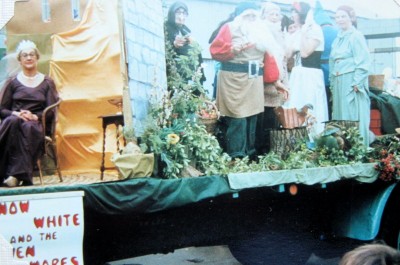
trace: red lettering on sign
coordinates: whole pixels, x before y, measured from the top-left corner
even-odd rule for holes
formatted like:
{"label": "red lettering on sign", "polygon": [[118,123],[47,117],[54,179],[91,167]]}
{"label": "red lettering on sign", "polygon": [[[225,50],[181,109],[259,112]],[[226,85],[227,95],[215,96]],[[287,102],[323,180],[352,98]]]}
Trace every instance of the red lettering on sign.
{"label": "red lettering on sign", "polygon": [[35,246],[31,246],[30,248],[29,246],[25,249],[22,247],[14,248],[13,250],[14,256],[20,259],[21,259],[31,256],[29,257],[34,257],[35,255]]}
{"label": "red lettering on sign", "polygon": [[73,222],[75,226],[79,226],[80,224],[78,217],[79,217],[79,214],[75,214],[73,217]]}
{"label": "red lettering on sign", "polygon": [[7,213],[7,205],[4,203],[0,203],[0,215],[6,215]]}
{"label": "red lettering on sign", "polygon": [[14,254],[17,258],[21,259],[25,257],[23,255],[22,252],[22,247],[20,247],[15,250],[15,254]]}
{"label": "red lettering on sign", "polygon": [[21,213],[25,213],[29,212],[29,201],[25,202],[21,201],[20,204]]}
{"label": "red lettering on sign", "polygon": [[52,217],[47,217],[47,227],[52,227],[50,226],[55,227],[56,227],[56,221],[54,216]]}
{"label": "red lettering on sign", "polygon": [[[68,214],[66,214],[62,217],[65,217],[65,223],[68,227],[69,223],[69,219],[70,215]],[[60,215],[59,220],[60,221],[59,223],[60,227],[62,224],[62,219]]]}
{"label": "red lettering on sign", "polygon": [[72,257],[74,258],[71,258],[71,261],[73,265],[79,265],[79,263],[76,257]]}
{"label": "red lettering on sign", "polygon": [[18,241],[15,236],[12,236],[10,242],[12,244],[14,244],[18,242],[19,243],[31,242],[32,240],[32,236],[28,234],[29,235],[24,235],[18,236]]}
{"label": "red lettering on sign", "polygon": [[10,205],[9,209],[9,213],[12,215],[15,215],[17,212],[17,207],[15,203],[13,201]]}
{"label": "red lettering on sign", "polygon": [[0,215],[5,215],[9,214],[14,215],[20,212],[23,213],[27,213],[29,210],[29,201],[24,202],[20,201],[19,202],[19,207],[18,209],[18,205],[16,202],[12,202],[8,204],[6,203],[0,203]]}
{"label": "red lettering on sign", "polygon": [[68,258],[65,257],[61,259],[55,258],[50,261],[46,260],[40,261],[32,261],[31,260],[30,265],[68,265],[70,264],[75,265],[79,265],[79,263],[76,257]]}
{"label": "red lettering on sign", "polygon": [[33,246],[31,247],[27,247],[26,252],[26,257],[31,256],[29,257],[34,257],[35,255],[35,247]]}
{"label": "red lettering on sign", "polygon": [[43,228],[44,221],[44,217],[40,218],[34,218],[34,224],[36,228]]}
{"label": "red lettering on sign", "polygon": [[42,241],[44,240],[48,241],[46,240],[56,240],[57,238],[57,232],[52,232],[54,233],[40,233],[40,237]]}
{"label": "red lettering on sign", "polygon": [[36,228],[44,228],[44,226],[48,228],[57,227],[68,226],[72,225],[74,226],[78,226],[80,225],[79,218],[79,214],[75,214],[71,216],[70,214],[63,214],[65,215],[54,216],[42,217],[38,218],[34,218],[34,224]]}

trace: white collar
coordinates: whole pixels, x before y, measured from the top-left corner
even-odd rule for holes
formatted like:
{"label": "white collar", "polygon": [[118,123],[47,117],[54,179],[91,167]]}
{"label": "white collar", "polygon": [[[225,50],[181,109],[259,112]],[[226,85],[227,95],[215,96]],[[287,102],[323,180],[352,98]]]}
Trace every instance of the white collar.
{"label": "white collar", "polygon": [[35,76],[31,77],[27,76],[22,71],[18,73],[17,78],[24,86],[31,87],[35,87],[39,85],[39,84],[43,82],[45,76],[41,73],[37,73]]}

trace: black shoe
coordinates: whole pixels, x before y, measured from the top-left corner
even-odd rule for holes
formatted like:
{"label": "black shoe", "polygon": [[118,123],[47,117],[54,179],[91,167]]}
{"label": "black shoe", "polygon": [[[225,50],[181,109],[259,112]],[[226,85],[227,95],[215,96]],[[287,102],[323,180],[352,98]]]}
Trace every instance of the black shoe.
{"label": "black shoe", "polygon": [[33,186],[33,182],[32,181],[24,180],[23,179],[21,187],[22,186]]}
{"label": "black shoe", "polygon": [[249,159],[251,160],[249,161],[253,161],[257,163],[259,162],[259,155],[257,154],[252,154],[254,155],[250,155]]}

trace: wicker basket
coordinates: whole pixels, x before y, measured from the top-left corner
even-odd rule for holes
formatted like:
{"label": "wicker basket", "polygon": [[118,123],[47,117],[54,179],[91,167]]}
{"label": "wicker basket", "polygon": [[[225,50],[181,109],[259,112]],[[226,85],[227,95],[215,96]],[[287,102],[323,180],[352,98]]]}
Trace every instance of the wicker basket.
{"label": "wicker basket", "polygon": [[305,121],[305,115],[300,115],[303,113],[299,113],[296,108],[291,108],[275,107],[274,111],[282,127],[286,129],[291,129],[295,128],[302,127]]}
{"label": "wicker basket", "polygon": [[206,131],[211,134],[214,134],[217,124],[219,117],[220,117],[219,112],[216,106],[213,102],[209,101],[205,101],[205,104],[209,106],[207,107],[212,110],[214,110],[217,115],[216,117],[211,118],[207,118],[200,115],[198,115],[198,119],[199,123],[204,125],[206,127]]}

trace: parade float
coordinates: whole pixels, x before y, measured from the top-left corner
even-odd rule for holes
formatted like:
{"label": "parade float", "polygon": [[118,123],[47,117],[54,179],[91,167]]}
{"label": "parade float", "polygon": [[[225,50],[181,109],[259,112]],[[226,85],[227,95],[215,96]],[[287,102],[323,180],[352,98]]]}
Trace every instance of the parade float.
{"label": "parade float", "polygon": [[[136,76],[134,60],[127,60],[123,51],[132,52],[135,38],[134,30],[122,29],[121,24],[134,23],[133,9],[146,7],[122,1],[120,5],[89,0],[82,19],[68,24],[57,23],[58,33],[52,36],[49,24],[32,23],[33,29],[41,34],[26,35],[22,21],[18,18],[8,26],[8,44],[11,49],[21,38],[34,37],[41,51],[48,55],[44,63],[50,65],[50,73],[59,85],[63,102],[60,108],[58,139],[58,157],[64,177],[64,183],[11,189],[0,188],[0,233],[8,236],[5,240],[24,252],[13,258],[22,261],[27,257],[41,259],[39,247],[35,257],[30,244],[32,238],[42,241],[40,235],[44,236],[48,244],[59,247],[43,259],[56,260],[66,257],[71,264],[103,264],[107,261],[130,257],[139,254],[171,251],[178,246],[205,244],[213,234],[198,235],[201,224],[208,216],[195,216],[199,213],[214,215],[209,209],[218,210],[227,207],[237,207],[236,202],[259,196],[266,202],[290,196],[300,201],[318,191],[328,204],[318,205],[329,211],[335,209],[335,217],[327,221],[336,235],[366,240],[382,238],[392,245],[398,244],[400,228],[397,214],[400,189],[397,184],[399,177],[399,132],[378,136],[370,147],[362,146],[355,124],[342,121],[330,121],[323,133],[310,144],[306,123],[295,128],[276,130],[282,140],[272,143],[274,151],[261,155],[255,159],[246,158],[233,160],[223,151],[223,119],[219,117],[218,110],[199,82],[199,71],[192,72],[192,82],[184,82],[178,75],[169,77],[168,83],[158,76],[162,70],[147,71],[145,82]],[[123,118],[123,125],[117,124],[117,133],[104,127],[105,114],[114,113],[116,108],[108,101],[122,98],[123,106],[115,118]],[[143,93],[135,87],[145,83],[149,84],[148,111],[143,115],[137,108],[143,103],[136,98],[131,102],[132,95]],[[21,222],[32,223],[36,225],[19,240],[15,241],[20,232],[5,232],[11,224]],[[189,231],[194,237],[174,238],[175,222],[183,226],[190,222]],[[115,166],[113,178],[100,179],[98,173],[102,158],[108,168]],[[89,184],[79,180],[89,175],[88,170],[95,170],[97,181]],[[69,252],[63,250],[68,245],[61,240],[79,242],[83,250],[72,246]],[[33,207],[27,221],[21,217],[27,202]],[[38,2],[32,1],[29,8],[18,9],[24,14],[37,9]],[[49,212],[41,212],[36,200],[49,204]],[[38,224],[42,219],[47,221],[47,230],[43,232]],[[145,231],[157,234],[157,239],[144,237]],[[167,46],[164,58],[173,65]],[[156,231],[169,232],[169,239]],[[78,182],[67,182],[79,174]],[[125,16],[116,16],[121,10],[125,8]],[[188,67],[195,62],[193,57],[187,61]],[[79,239],[68,238],[68,234],[75,234]],[[136,234],[141,234],[141,242],[135,240]],[[66,208],[58,206],[71,203],[71,207]],[[308,200],[306,206],[313,208],[312,203]],[[102,141],[108,136],[107,144]],[[118,144],[122,147],[116,152]]]}

